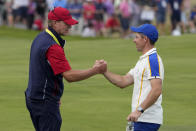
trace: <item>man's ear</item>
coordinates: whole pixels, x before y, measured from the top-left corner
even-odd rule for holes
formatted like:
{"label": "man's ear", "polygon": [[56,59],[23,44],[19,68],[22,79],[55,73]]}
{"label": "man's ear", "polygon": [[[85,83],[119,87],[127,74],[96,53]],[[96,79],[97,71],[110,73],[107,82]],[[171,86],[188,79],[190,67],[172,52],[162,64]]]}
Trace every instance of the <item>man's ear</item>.
{"label": "man's ear", "polygon": [[146,43],[149,39],[146,35],[144,38],[144,39]]}
{"label": "man's ear", "polygon": [[145,35],[144,39],[145,43],[147,41],[147,37]]}

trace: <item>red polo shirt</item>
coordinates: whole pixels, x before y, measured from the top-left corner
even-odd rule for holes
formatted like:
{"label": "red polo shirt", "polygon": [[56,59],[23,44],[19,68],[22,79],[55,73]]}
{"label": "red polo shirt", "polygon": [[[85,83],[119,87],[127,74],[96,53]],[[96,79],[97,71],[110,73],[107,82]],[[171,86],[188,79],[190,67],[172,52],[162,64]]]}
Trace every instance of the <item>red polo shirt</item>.
{"label": "red polo shirt", "polygon": [[68,61],[65,56],[64,49],[60,46],[57,44],[52,45],[49,49],[48,49],[46,53],[46,57],[49,62],[52,69],[55,75],[57,75],[66,71],[71,70],[71,67]]}

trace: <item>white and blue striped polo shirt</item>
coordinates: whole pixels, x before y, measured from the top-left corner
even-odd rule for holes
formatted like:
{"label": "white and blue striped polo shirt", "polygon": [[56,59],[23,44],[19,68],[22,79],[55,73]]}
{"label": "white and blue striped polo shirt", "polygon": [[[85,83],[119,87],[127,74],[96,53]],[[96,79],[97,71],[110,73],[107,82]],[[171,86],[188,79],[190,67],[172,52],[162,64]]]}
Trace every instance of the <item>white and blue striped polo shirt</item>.
{"label": "white and blue striped polo shirt", "polygon": [[[141,56],[134,68],[129,71],[128,74],[132,75],[134,79],[134,86],[132,100],[132,112],[135,111],[138,106],[144,101],[151,89],[151,86],[150,79],[160,78],[163,82],[164,76],[164,67],[162,61],[160,57],[157,53],[156,48],[152,48],[152,49],[148,51],[148,52]],[[153,123],[162,124],[163,122],[163,112],[161,104],[162,100],[162,95],[160,95],[160,96],[157,100],[152,106],[145,110],[145,112],[139,117],[138,121],[142,122],[146,122]]]}

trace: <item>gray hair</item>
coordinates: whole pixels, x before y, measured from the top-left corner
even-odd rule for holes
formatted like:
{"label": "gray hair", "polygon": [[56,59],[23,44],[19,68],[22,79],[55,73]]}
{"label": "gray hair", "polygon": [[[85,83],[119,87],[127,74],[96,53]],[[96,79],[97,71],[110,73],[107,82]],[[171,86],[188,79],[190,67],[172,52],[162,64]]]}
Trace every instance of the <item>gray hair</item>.
{"label": "gray hair", "polygon": [[53,27],[53,20],[48,20],[48,26]]}

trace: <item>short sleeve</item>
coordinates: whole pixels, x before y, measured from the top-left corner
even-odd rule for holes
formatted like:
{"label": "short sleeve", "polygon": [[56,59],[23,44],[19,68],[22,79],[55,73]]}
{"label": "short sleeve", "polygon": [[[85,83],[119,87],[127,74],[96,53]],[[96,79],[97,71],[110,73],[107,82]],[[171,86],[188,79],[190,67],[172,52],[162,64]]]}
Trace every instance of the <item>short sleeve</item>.
{"label": "short sleeve", "polygon": [[71,67],[67,59],[66,59],[64,51],[62,47],[57,44],[55,44],[50,47],[49,48],[46,53],[46,57],[55,75],[57,75],[66,71],[71,70]]}
{"label": "short sleeve", "polygon": [[161,64],[158,57],[157,53],[155,53],[148,56],[148,63],[149,67],[148,65],[147,75],[148,79],[159,78],[161,78],[161,74],[160,69],[161,65],[159,64]]}
{"label": "short sleeve", "polygon": [[134,77],[134,68],[130,69],[131,70],[127,73],[130,75]]}

